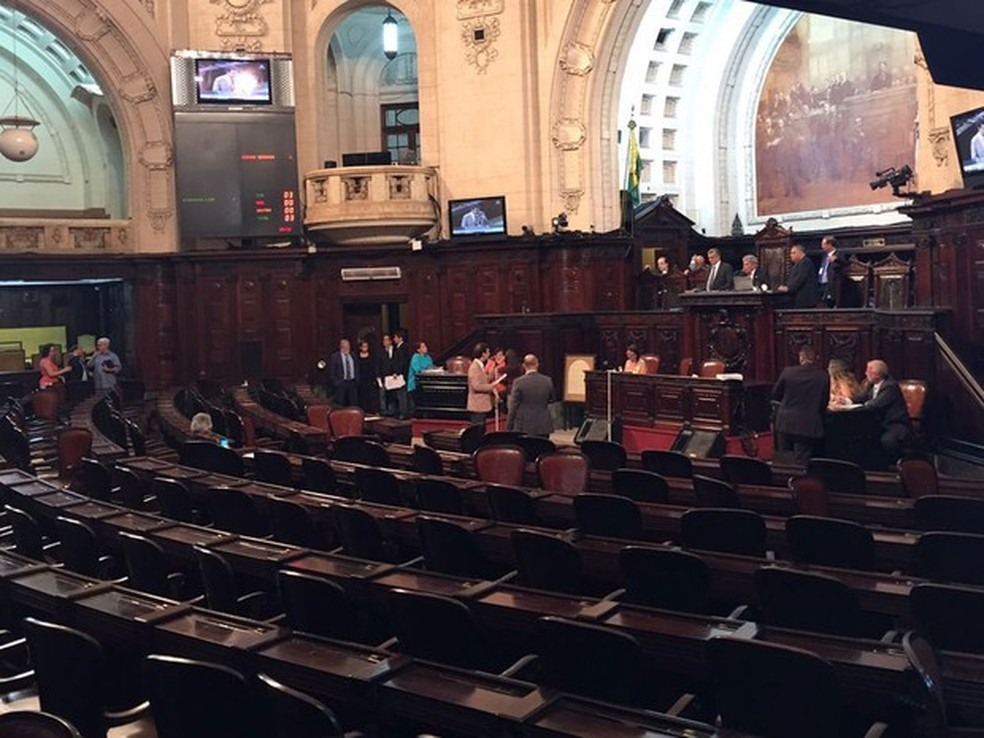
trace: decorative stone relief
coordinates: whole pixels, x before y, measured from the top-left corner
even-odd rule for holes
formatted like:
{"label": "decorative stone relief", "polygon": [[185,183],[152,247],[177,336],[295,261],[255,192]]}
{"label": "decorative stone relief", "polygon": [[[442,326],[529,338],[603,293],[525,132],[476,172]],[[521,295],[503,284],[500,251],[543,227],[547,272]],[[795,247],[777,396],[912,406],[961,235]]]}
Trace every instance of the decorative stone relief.
{"label": "decorative stone relief", "polygon": [[498,56],[498,50],[493,45],[500,35],[500,27],[498,19],[485,17],[480,19],[469,20],[462,23],[462,39],[466,47],[466,61],[471,65],[475,66],[479,74],[484,74],[489,66]]}
{"label": "decorative stone relief", "polygon": [[136,103],[145,102],[156,96],[157,91],[152,79],[148,76],[142,73],[136,73],[123,80],[119,87],[120,93],[124,99],[131,103]]}
{"label": "decorative stone relief", "polygon": [[343,181],[345,189],[345,198],[347,201],[358,200],[368,200],[368,195],[370,178],[363,176],[353,176],[351,177],[345,177]]}
{"label": "decorative stone relief", "polygon": [[584,143],[586,139],[586,129],[584,124],[580,120],[569,118],[564,118],[555,122],[553,129],[553,134],[552,139],[554,146],[563,151],[573,151],[579,149]]}
{"label": "decorative stone relief", "polygon": [[410,185],[412,177],[401,175],[391,175],[387,177],[389,188],[389,199],[394,200],[403,200],[410,199]]}
{"label": "decorative stone relief", "polygon": [[929,131],[929,139],[932,149],[932,153],[937,166],[942,167],[948,165],[951,146],[951,132],[949,127],[938,127]]}
{"label": "decorative stone relief", "polygon": [[36,250],[40,248],[43,242],[44,236],[44,231],[43,227],[21,227],[19,228],[12,228],[5,231],[4,248],[8,250],[20,251],[29,250]]}
{"label": "decorative stone relief", "polygon": [[245,49],[254,51],[262,49],[262,39],[269,33],[269,25],[259,11],[262,6],[273,2],[273,0],[209,0],[212,5],[220,5],[223,11],[215,20],[216,34],[222,41],[223,48]]}
{"label": "decorative stone relief", "polygon": [[564,47],[559,64],[562,69],[569,74],[579,76],[583,76],[587,74],[593,69],[594,63],[594,55],[591,49],[585,45],[578,42],[571,42]]}
{"label": "decorative stone relief", "polygon": [[155,16],[155,0],[143,0],[143,6],[151,16]]}
{"label": "decorative stone relief", "polygon": [[87,9],[75,19],[75,23],[76,35],[79,40],[92,42],[101,38],[105,35],[110,32],[110,27],[100,9]]}
{"label": "decorative stone relief", "polygon": [[483,16],[501,14],[504,9],[504,0],[458,0],[457,5],[457,16],[459,20],[467,20]]}
{"label": "decorative stone relief", "polygon": [[97,250],[105,250],[111,247],[111,229],[107,228],[91,228],[87,229],[79,228],[69,228],[70,241],[75,249],[90,251]]}
{"label": "decorative stone relief", "polygon": [[326,180],[320,179],[312,182],[314,198],[315,203],[324,203],[328,202],[327,184]]}

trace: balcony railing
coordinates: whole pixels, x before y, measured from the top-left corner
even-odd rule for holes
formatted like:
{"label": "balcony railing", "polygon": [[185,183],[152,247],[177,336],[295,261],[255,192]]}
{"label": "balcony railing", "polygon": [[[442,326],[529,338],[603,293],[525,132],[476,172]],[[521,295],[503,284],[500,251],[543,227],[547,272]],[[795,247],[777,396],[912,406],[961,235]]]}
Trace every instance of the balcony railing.
{"label": "balcony railing", "polygon": [[35,217],[27,218],[16,218],[0,218],[0,253],[30,253],[81,254],[130,253],[136,250],[131,234],[131,221],[118,219],[93,219],[83,218],[75,219]]}
{"label": "balcony railing", "polygon": [[358,246],[403,244],[425,233],[438,224],[437,172],[431,167],[399,165],[383,165],[334,168],[312,171],[305,175],[306,206],[304,223],[309,232],[323,235],[326,240],[341,246]]}

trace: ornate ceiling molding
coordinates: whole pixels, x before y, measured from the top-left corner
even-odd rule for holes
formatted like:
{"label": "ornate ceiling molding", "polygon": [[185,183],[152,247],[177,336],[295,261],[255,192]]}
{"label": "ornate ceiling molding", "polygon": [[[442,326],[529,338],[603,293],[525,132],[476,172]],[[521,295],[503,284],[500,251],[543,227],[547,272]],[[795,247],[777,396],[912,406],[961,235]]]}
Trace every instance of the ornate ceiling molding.
{"label": "ornate ceiling molding", "polygon": [[465,59],[468,64],[475,67],[478,74],[485,74],[489,66],[499,55],[498,49],[494,45],[501,33],[499,19],[492,17],[504,12],[504,0],[457,0],[457,17],[461,24],[462,41],[466,49]]}

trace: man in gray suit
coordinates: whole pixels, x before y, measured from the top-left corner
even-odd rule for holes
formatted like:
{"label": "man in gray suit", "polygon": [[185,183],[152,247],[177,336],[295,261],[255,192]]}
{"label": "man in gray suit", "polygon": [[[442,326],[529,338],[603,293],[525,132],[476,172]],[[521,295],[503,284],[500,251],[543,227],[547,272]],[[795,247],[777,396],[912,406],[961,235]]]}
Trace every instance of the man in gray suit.
{"label": "man in gray suit", "polygon": [[531,435],[548,436],[554,430],[548,407],[554,393],[552,380],[538,371],[539,363],[536,355],[526,354],[523,362],[525,374],[514,381],[508,399],[508,420],[507,429]]}

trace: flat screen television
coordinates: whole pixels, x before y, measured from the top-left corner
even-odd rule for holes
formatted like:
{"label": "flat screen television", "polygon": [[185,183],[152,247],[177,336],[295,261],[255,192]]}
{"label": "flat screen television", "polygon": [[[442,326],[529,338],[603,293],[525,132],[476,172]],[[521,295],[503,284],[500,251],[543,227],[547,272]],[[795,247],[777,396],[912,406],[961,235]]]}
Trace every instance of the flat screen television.
{"label": "flat screen television", "polygon": [[957,152],[965,187],[972,188],[984,187],[984,107],[979,107],[950,117]]}
{"label": "flat screen television", "polygon": [[491,196],[487,197],[455,200],[450,200],[448,204],[450,223],[451,238],[462,237],[495,236],[505,236],[507,232],[505,196]]}
{"label": "flat screen television", "polygon": [[270,80],[270,59],[196,58],[194,64],[196,99],[199,104],[234,105],[238,104],[255,105],[272,105],[272,98]]}

